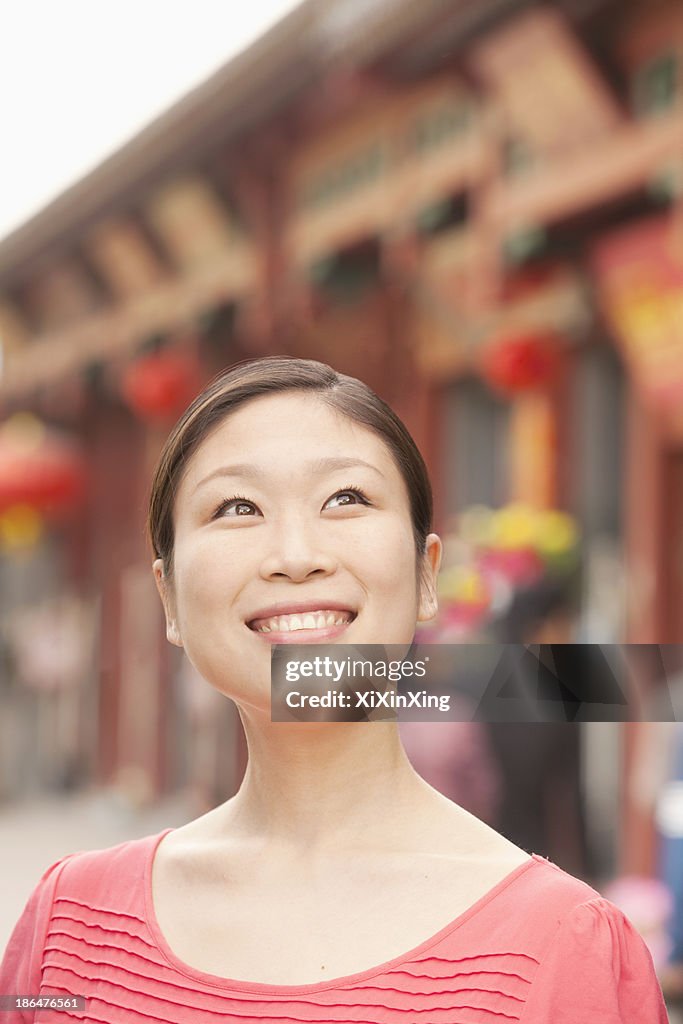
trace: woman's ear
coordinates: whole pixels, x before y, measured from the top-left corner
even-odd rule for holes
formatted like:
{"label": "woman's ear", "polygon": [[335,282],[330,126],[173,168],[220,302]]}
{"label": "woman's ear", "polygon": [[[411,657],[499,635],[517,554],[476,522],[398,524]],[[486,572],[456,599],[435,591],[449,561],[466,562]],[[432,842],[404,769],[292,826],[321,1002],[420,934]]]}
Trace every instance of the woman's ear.
{"label": "woman's ear", "polygon": [[184,647],[178,626],[175,605],[175,597],[172,584],[164,571],[164,566],[162,558],[158,558],[152,563],[156,586],[162,602],[166,620],[166,635],[169,642],[179,647]]}
{"label": "woman's ear", "polygon": [[417,621],[426,621],[434,618],[438,610],[437,579],[442,557],[442,543],[438,535],[433,533],[428,535],[426,542],[425,552],[422,558],[420,580],[420,594]]}

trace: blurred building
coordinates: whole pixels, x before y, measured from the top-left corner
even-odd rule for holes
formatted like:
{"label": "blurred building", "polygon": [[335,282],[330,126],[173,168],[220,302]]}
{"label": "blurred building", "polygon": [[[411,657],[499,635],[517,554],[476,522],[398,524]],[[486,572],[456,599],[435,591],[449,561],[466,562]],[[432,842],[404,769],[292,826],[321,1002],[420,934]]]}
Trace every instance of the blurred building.
{"label": "blurred building", "polygon": [[[75,592],[96,612],[92,681],[78,692],[73,731],[86,770],[102,781],[124,777],[150,794],[173,788],[188,770],[179,754],[190,719],[216,721],[186,699],[179,653],[166,643],[144,535],[145,502],[153,463],[173,419],[203,380],[238,360],[270,352],[316,357],[363,378],[399,411],[425,453],[435,482],[439,528],[466,506],[520,500],[573,512],[585,536],[584,631],[589,640],[679,642],[683,573],[683,12],[675,0],[477,0],[307,0],[284,21],[0,245],[1,416],[27,410],[81,440],[88,469],[87,498],[28,552],[6,548],[0,564],[3,609],[15,612],[48,596]],[[618,815],[629,867],[651,864],[651,849],[627,800]],[[237,770],[218,743],[213,763],[217,797],[227,796]],[[633,737],[629,726],[616,736],[628,774]],[[585,748],[600,757],[601,741],[590,735]]]}

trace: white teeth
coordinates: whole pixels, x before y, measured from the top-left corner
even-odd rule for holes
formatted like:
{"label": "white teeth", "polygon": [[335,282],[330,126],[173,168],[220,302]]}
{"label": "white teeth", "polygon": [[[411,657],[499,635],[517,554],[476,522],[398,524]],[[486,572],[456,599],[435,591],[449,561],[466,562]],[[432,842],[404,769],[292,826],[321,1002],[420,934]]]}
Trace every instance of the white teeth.
{"label": "white teeth", "polygon": [[273,616],[256,627],[256,632],[281,632],[302,631],[312,629],[322,629],[328,627],[348,624],[352,618],[352,613],[327,610],[321,610],[312,612]]}

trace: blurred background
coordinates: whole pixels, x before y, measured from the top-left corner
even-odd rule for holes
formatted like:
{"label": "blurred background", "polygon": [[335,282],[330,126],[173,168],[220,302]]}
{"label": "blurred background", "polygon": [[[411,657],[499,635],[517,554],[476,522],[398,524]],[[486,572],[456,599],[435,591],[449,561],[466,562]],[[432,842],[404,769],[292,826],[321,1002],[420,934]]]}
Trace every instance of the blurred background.
{"label": "blurred background", "polygon": [[[435,487],[437,528],[447,540],[441,614],[426,640],[676,644],[683,635],[683,8],[667,0],[303,0],[115,152],[0,240],[0,842],[13,867],[0,925],[0,948],[42,869],[63,853],[109,844],[185,821],[236,792],[246,756],[235,708],[201,681],[180,651],[166,642],[145,534],[146,499],[153,466],[173,421],[207,380],[240,359],[275,353],[317,358],[366,381],[401,414],[426,457]],[[627,723],[509,726],[430,724],[405,733],[410,755],[426,777],[526,848],[545,855],[619,899],[663,963],[673,887],[661,860],[664,845],[683,836],[683,814],[677,798],[676,726]],[[660,656],[643,646],[640,686],[654,696],[664,674]]]}

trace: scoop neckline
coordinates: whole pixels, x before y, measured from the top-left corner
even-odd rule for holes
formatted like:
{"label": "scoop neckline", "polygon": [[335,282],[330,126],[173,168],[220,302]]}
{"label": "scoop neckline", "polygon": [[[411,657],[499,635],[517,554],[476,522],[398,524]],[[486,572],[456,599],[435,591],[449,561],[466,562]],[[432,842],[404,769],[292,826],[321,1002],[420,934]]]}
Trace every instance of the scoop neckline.
{"label": "scoop neckline", "polygon": [[188,978],[217,988],[275,996],[283,995],[311,994],[327,990],[348,988],[358,983],[386,973],[414,959],[441,941],[469,920],[536,864],[548,864],[547,859],[536,853],[530,854],[528,860],[517,866],[463,912],[446,925],[416,946],[394,958],[359,972],[322,981],[297,985],[282,985],[233,979],[197,969],[180,959],[173,951],[163,935],[154,909],[152,887],[152,871],[156,851],[163,838],[176,829],[168,828],[152,836],[144,870],[144,894],[146,923],[160,952],[174,969]]}

